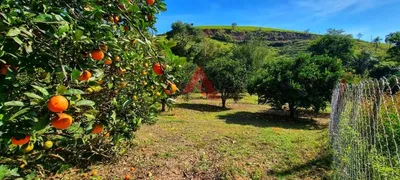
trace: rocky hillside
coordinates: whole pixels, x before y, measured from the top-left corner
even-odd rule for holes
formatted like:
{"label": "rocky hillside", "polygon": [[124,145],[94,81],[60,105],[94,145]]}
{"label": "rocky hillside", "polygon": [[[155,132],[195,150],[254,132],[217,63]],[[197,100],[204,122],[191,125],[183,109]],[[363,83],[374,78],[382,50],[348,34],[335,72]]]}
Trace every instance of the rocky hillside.
{"label": "rocky hillside", "polygon": [[235,41],[241,41],[245,40],[246,36],[256,34],[256,33],[265,39],[265,40],[274,42],[275,41],[285,41],[306,40],[310,40],[318,36],[310,33],[307,33],[291,31],[261,31],[257,30],[251,31],[238,30],[228,29],[202,29],[205,35],[209,36],[207,37],[213,38],[217,37],[221,34],[225,34],[231,36],[231,38]]}

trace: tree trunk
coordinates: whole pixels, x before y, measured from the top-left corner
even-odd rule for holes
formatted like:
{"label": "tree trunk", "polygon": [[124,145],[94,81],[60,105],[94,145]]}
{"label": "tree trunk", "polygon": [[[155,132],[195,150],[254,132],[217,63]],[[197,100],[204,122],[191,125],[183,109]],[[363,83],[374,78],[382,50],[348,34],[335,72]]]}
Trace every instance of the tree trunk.
{"label": "tree trunk", "polygon": [[166,111],[166,100],[164,99],[161,100],[162,107],[161,111],[164,112]]}
{"label": "tree trunk", "polygon": [[226,108],[226,98],[222,96],[221,95],[222,103],[222,108]]}
{"label": "tree trunk", "polygon": [[289,103],[290,118],[294,118],[295,116],[296,109],[293,103]]}

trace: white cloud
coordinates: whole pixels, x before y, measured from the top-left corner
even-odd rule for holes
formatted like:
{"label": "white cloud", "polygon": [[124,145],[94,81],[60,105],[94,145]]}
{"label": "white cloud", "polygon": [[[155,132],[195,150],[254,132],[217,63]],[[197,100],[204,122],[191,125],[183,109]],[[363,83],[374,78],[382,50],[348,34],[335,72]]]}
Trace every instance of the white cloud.
{"label": "white cloud", "polygon": [[356,12],[360,12],[376,7],[387,4],[396,3],[394,2],[399,2],[400,0],[292,0],[292,3],[300,8],[302,8],[306,11],[310,11],[314,16],[323,17],[333,15],[333,14],[341,12],[345,10],[349,10],[354,13]]}

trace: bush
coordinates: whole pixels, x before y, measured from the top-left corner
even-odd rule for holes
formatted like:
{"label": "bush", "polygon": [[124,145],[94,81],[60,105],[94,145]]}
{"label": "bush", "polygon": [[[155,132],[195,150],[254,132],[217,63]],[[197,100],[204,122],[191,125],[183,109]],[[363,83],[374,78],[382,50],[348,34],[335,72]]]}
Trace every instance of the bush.
{"label": "bush", "polygon": [[290,114],[293,118],[295,114],[295,110],[300,107],[304,108],[308,108],[312,107],[316,112],[325,108],[327,103],[330,99],[335,84],[341,75],[342,71],[340,62],[327,56],[317,56],[301,55],[296,60],[288,59],[278,59],[269,62],[253,76],[248,84],[248,92],[251,94],[257,94],[262,102],[271,104],[271,105],[280,109],[283,105],[287,103],[290,109]]}
{"label": "bush", "polygon": [[[150,6],[143,0],[138,3],[126,0],[118,2],[112,1],[97,1],[85,0],[77,2],[61,1],[39,1],[5,0],[0,3],[0,63],[1,67],[0,82],[0,162],[14,165],[21,165],[21,168],[28,167],[32,163],[46,163],[56,159],[68,162],[81,162],[81,160],[90,160],[94,157],[110,157],[118,152],[113,147],[134,137],[134,133],[142,123],[154,123],[157,111],[155,102],[167,96],[163,91],[170,77],[164,74],[163,66],[154,66],[156,74],[151,72],[151,64],[165,61],[153,49],[147,29],[154,27],[154,14],[165,10],[165,3],[161,0]],[[57,171],[58,166],[49,162],[50,167]]]}

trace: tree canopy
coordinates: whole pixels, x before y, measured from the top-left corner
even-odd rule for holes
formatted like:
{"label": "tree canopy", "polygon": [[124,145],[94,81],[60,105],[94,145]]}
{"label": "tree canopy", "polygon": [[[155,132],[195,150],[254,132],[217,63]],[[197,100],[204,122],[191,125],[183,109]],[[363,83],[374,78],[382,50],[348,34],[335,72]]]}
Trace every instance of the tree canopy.
{"label": "tree canopy", "polygon": [[246,72],[241,63],[237,61],[233,60],[228,57],[221,57],[223,58],[218,58],[206,65],[205,71],[208,77],[212,83],[215,89],[221,94],[222,106],[224,109],[226,106],[226,99],[232,98],[236,100],[240,98],[240,94],[245,90],[246,84]]}
{"label": "tree canopy", "polygon": [[325,35],[318,39],[312,42],[308,50],[314,55],[326,55],[333,58],[337,58],[340,59],[345,66],[349,65],[353,60],[354,58],[354,52],[353,48],[354,44],[353,40],[350,36],[337,32],[332,32],[329,34]]}
{"label": "tree canopy", "polygon": [[313,107],[314,111],[318,111],[325,108],[327,103],[331,97],[332,90],[335,84],[341,75],[342,71],[341,63],[330,57],[322,55],[313,56],[307,55],[302,55],[295,60],[286,58],[281,58],[267,62],[251,79],[248,86],[249,93],[253,94],[257,94],[262,102],[271,104],[275,107],[280,108],[286,103],[289,105],[290,113],[292,117],[295,115],[295,110],[300,107],[305,108]]}

